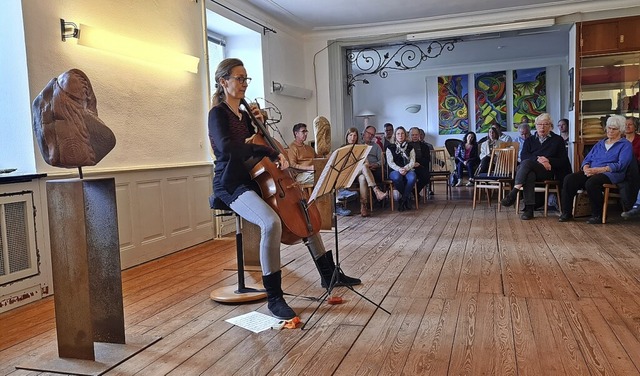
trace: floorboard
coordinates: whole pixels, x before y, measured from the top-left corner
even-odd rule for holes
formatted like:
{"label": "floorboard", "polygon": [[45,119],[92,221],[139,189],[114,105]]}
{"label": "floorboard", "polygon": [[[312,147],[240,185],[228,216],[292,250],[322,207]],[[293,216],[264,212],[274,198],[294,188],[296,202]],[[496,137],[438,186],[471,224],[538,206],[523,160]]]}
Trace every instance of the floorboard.
{"label": "floorboard", "polygon": [[[558,214],[551,211],[547,218],[537,211],[534,220],[522,221],[512,208],[498,209],[485,203],[472,210],[470,188],[456,187],[451,201],[441,192],[415,210],[400,212],[376,208],[370,217],[351,216],[338,218],[338,245],[332,232],[321,232],[326,248],[338,254],[343,272],[362,279],[363,284],[350,289],[337,287],[331,293],[344,299],[344,304],[331,306],[313,301],[324,293],[316,267],[303,244],[282,246],[283,288],[289,294],[286,299],[308,326],[303,330],[270,330],[256,334],[230,324],[224,320],[252,311],[268,314],[265,300],[240,305],[215,303],[208,298],[212,289],[237,283],[234,238],[215,239],[122,272],[126,335],[162,336],[161,340],[105,374],[109,375],[435,375],[640,375],[640,276],[639,221],[622,221],[612,206],[607,225],[587,225],[584,219],[558,224]],[[53,297],[0,314],[0,375],[39,376],[50,374],[16,369],[16,365],[30,360],[57,356]],[[261,282],[260,272],[246,272],[247,284]]]}

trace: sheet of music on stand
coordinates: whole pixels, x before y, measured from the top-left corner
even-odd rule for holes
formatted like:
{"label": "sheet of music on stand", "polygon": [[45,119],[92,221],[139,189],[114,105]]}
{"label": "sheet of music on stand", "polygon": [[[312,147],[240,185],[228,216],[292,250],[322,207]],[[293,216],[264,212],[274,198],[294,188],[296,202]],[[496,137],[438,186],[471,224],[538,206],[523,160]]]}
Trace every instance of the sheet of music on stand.
{"label": "sheet of music on stand", "polygon": [[342,188],[351,186],[363,167],[366,158],[372,146],[361,144],[344,146],[334,151],[329,158],[325,167],[317,180],[308,202],[312,202],[318,197],[330,192],[334,187],[334,181],[336,190]]}

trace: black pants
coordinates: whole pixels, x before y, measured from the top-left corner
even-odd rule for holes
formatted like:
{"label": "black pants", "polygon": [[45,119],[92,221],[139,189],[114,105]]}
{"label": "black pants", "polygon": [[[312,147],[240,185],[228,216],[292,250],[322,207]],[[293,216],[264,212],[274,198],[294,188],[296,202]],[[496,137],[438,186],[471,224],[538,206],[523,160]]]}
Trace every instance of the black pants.
{"label": "black pants", "polygon": [[543,165],[533,160],[526,160],[521,162],[516,172],[515,181],[515,185],[521,184],[523,187],[524,204],[534,206],[535,204],[535,182],[538,181],[551,180],[554,176],[553,172],[545,169]]}
{"label": "black pants", "polygon": [[611,184],[609,177],[604,174],[596,174],[588,177],[581,171],[579,172],[570,174],[565,177],[561,194],[562,198],[562,204],[563,214],[569,214],[572,212],[573,204],[573,199],[577,192],[579,190],[584,188],[587,192],[590,202],[592,212],[592,216],[602,216],[602,211],[604,199],[603,196],[603,184]]}
{"label": "black pants", "polygon": [[428,168],[421,165],[421,166],[414,168],[414,170],[416,174],[417,179],[416,183],[417,191],[420,192],[424,187],[429,185],[430,179],[430,172]]}
{"label": "black pants", "polygon": [[489,169],[489,166],[491,158],[490,156],[486,156],[481,159],[479,167],[479,173],[487,173]]}

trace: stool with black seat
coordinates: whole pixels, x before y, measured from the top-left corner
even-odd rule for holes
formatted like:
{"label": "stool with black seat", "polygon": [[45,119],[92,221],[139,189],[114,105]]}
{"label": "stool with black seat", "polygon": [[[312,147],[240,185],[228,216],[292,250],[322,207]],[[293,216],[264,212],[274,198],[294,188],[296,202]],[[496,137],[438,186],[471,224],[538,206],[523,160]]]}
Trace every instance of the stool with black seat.
{"label": "stool with black seat", "polygon": [[249,302],[267,298],[266,290],[249,287],[245,286],[243,245],[242,238],[241,217],[239,216],[221,200],[212,196],[210,199],[210,207],[221,212],[215,216],[235,216],[236,221],[236,243],[237,271],[238,281],[237,286],[227,286],[216,289],[211,292],[210,297],[212,300],[223,303],[238,303]]}

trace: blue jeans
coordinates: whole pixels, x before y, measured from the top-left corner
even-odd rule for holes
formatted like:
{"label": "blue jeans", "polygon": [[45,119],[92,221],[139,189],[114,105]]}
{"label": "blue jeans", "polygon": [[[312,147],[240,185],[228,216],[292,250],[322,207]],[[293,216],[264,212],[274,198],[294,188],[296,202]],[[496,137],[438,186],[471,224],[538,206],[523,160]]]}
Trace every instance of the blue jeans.
{"label": "blue jeans", "polygon": [[399,191],[402,196],[402,200],[406,200],[409,198],[416,183],[416,175],[414,171],[409,171],[404,176],[399,172],[394,170],[390,172],[389,177],[393,182],[395,189]]}

